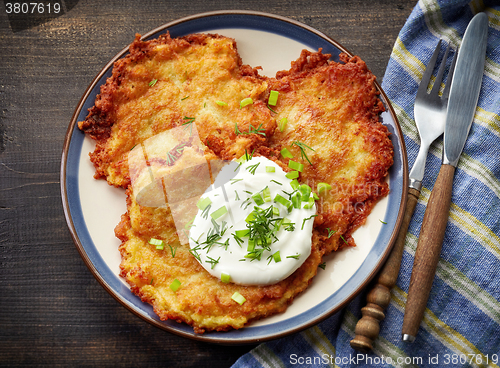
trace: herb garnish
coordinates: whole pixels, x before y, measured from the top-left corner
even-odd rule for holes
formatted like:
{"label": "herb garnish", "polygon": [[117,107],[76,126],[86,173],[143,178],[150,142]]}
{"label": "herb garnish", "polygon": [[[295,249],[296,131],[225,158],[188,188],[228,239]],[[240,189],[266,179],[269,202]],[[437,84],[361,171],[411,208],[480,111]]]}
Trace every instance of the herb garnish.
{"label": "herb garnish", "polygon": [[190,129],[190,136],[192,133],[192,129],[193,123],[195,120],[195,118],[193,117],[184,116],[183,120],[187,121],[183,123],[182,126],[186,126],[186,129],[189,125]]}
{"label": "herb garnish", "polygon": [[255,127],[250,123],[249,127],[248,132],[243,132],[239,130],[237,123],[235,123],[235,134],[238,135],[261,134],[260,135],[266,136],[265,130],[266,129],[262,128],[262,123],[257,127]]}
{"label": "herb garnish", "polygon": [[331,230],[328,228],[325,229],[328,231],[328,239],[335,233],[337,232],[335,230]]}
{"label": "herb garnish", "polygon": [[256,170],[260,163],[261,162],[259,162],[255,164],[247,167],[247,170],[253,175],[255,175]]}
{"label": "herb garnish", "polygon": [[305,149],[309,149],[310,150],[315,151],[314,149],[299,141],[294,141],[291,145],[291,146],[295,145],[300,148],[302,160],[303,159],[304,159],[308,161],[310,165],[313,165],[309,159],[305,151]]}

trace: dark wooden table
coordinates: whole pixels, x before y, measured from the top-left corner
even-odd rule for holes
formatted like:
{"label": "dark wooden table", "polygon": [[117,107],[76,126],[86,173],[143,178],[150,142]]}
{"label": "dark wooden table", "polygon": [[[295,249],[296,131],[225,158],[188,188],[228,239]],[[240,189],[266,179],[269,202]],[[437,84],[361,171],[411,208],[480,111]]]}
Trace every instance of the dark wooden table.
{"label": "dark wooden table", "polygon": [[135,33],[144,33],[167,22],[196,13],[224,9],[256,10],[285,16],[307,24],[327,34],[364,59],[381,81],[397,35],[415,4],[416,0],[335,0],[325,1],[297,0],[211,1],[203,0],[132,1],[72,0],[62,1],[61,16],[50,18],[36,15],[10,16],[6,14],[9,0],[0,4],[0,366],[39,366],[62,367],[83,366],[117,366],[228,367],[254,346],[223,347],[195,341],[173,335],[150,325],[124,308],[99,285],[82,261],[71,239],[62,210],[59,178],[61,153],[66,130],[75,107],[87,86],[103,66],[119,51],[133,40]]}

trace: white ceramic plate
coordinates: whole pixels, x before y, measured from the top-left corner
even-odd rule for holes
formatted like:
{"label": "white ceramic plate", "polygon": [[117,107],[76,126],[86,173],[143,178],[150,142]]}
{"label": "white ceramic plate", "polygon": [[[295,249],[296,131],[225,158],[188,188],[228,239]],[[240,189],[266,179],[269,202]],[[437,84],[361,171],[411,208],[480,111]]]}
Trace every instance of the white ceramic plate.
{"label": "white ceramic plate", "polygon": [[[395,153],[394,163],[389,176],[390,195],[378,203],[365,224],[354,233],[357,247],[340,251],[326,257],[326,269],[320,270],[309,288],[296,298],[286,312],[250,324],[244,329],[226,332],[213,332],[200,335],[194,334],[191,327],[171,321],[160,321],[150,306],[131,293],[127,284],[119,276],[120,255],[118,251],[119,241],[114,235],[114,230],[126,208],[124,191],[110,186],[103,180],[93,180],[94,168],[87,155],[93,150],[95,144],[78,129],[77,122],[85,119],[88,108],[92,107],[100,87],[110,75],[114,61],[126,54],[126,48],[105,66],[86,91],[76,109],[69,127],[63,151],[61,173],[61,188],[66,219],[77,248],[88,267],[105,289],[127,308],[145,320],[161,328],[189,338],[226,344],[253,343],[281,337],[301,330],[317,323],[338,311],[360,292],[374,276],[388,255],[397,234],[406,202],[407,174],[406,155],[401,131],[394,113],[383,91],[380,96],[387,109],[381,116],[383,122],[390,130]],[[168,30],[173,37],[200,32],[218,33],[235,39],[243,62],[252,66],[263,66],[262,74],[274,76],[278,70],[289,69],[291,61],[297,59],[303,48],[315,51],[320,47],[336,61],[341,52],[350,53],[332,39],[308,26],[289,19],[264,13],[231,11],[205,13],[174,21],[152,31],[142,38],[146,39],[155,38]]]}

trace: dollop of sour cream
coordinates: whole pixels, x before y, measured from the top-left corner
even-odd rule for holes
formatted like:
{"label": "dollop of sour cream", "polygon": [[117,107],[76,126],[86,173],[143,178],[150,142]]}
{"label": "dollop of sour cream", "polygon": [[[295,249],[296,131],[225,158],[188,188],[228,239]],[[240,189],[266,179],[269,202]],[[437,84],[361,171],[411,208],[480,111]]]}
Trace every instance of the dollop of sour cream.
{"label": "dollop of sour cream", "polygon": [[[274,162],[264,157],[254,157],[237,167],[235,176],[235,165],[228,165],[220,172],[215,183],[204,194],[198,203],[199,209],[190,229],[189,238],[191,252],[209,273],[225,282],[231,282],[243,285],[270,285],[285,279],[301,266],[311,253],[312,231],[316,208],[312,194],[307,186],[299,186],[297,181],[286,176],[285,172]],[[219,178],[229,175],[234,177],[221,184]]]}

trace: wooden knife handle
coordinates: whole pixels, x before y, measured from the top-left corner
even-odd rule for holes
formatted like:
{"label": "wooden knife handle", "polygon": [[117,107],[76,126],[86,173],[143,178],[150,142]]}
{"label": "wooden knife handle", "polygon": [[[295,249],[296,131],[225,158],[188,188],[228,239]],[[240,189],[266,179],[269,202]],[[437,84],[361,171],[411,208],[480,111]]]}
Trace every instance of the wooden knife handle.
{"label": "wooden knife handle", "polygon": [[389,304],[391,296],[391,290],[396,283],[400,268],[401,262],[407,231],[420,194],[418,190],[410,188],[408,192],[408,196],[407,203],[402,223],[395,243],[387,261],[377,277],[375,285],[367,295],[367,305],[361,309],[362,317],[358,322],[355,329],[355,338],[349,342],[351,347],[362,352],[367,352],[372,350],[372,344],[379,334],[379,324],[385,317],[384,311]]}
{"label": "wooden knife handle", "polygon": [[415,338],[424,314],[440,255],[446,227],[448,221],[455,167],[451,165],[443,164],[438,175],[425,212],[420,232],[419,239],[415,255],[402,329],[403,340],[412,342]]}

